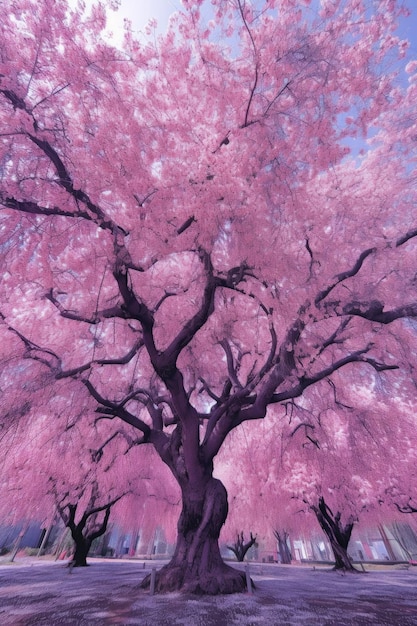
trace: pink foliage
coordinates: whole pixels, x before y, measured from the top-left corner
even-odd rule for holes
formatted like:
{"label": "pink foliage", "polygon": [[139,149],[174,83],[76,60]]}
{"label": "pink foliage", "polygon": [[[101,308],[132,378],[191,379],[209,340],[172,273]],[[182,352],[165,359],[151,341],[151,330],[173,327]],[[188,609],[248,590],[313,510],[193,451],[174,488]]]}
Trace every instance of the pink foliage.
{"label": "pink foliage", "polygon": [[[272,418],[284,446],[277,467],[294,493],[301,489],[308,502],[316,489],[340,496],[342,487],[334,478],[343,467],[349,476],[347,492],[360,494],[361,507],[372,501],[378,464],[373,441],[361,434],[368,430],[380,445],[388,445],[403,411],[389,413],[385,407],[412,406],[414,395],[416,292],[415,61],[407,59],[407,45],[397,37],[397,22],[404,12],[401,2],[385,0],[371,5],[355,0],[323,1],[319,4],[286,0],[251,3],[213,0],[209,23],[199,1],[189,1],[171,18],[166,34],[141,42],[127,29],[122,49],[105,42],[106,6],[70,9],[66,1],[4,0],[2,7],[0,58],[0,254],[4,275],[0,288],[2,348],[5,424],[28,414],[24,407],[13,412],[13,375],[30,386],[30,407],[56,407],[61,416],[75,402],[77,416],[94,412],[134,431],[139,444],[151,444],[178,481],[186,504],[183,516],[196,506],[192,520],[217,521],[207,536],[216,537],[227,513],[223,490],[211,476],[213,461],[230,432],[245,422],[254,423],[252,450],[264,457],[268,438],[259,420]],[[116,445],[114,459],[128,485],[130,474]],[[100,447],[107,436],[94,425],[89,435]],[[403,64],[408,72],[408,84],[401,82]],[[208,534],[199,527],[195,540]]]}

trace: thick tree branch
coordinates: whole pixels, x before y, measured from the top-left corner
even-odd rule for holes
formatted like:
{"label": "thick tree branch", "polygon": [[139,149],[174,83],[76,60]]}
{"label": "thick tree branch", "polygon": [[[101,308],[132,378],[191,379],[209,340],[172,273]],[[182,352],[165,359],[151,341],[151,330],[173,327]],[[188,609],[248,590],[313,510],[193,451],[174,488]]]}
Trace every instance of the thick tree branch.
{"label": "thick tree branch", "polygon": [[[106,366],[107,365],[120,365],[129,363],[143,345],[143,339],[138,339],[128,353],[122,357],[109,359],[95,359],[81,366],[66,371],[62,371],[55,377],[59,379],[71,377],[74,378],[85,371],[89,369],[94,365]],[[135,393],[139,393],[137,390]]]}
{"label": "thick tree branch", "polygon": [[113,273],[119,288],[123,301],[122,310],[132,319],[138,320],[142,324],[147,349],[150,350],[151,354],[156,354],[156,349],[153,341],[152,332],[154,321],[152,312],[137,298],[129,281],[129,275],[125,265],[116,261],[116,266]]}
{"label": "thick tree branch", "polygon": [[61,209],[58,207],[44,207],[35,202],[27,200],[18,200],[12,197],[8,197],[0,192],[0,203],[6,208],[29,214],[36,215],[54,216],[54,215],[63,217],[82,218],[87,220],[91,220],[91,216],[86,212],[78,210],[75,212]]}
{"label": "thick tree branch", "polygon": [[313,375],[300,378],[297,384],[289,389],[272,395],[270,402],[277,403],[298,397],[310,386],[318,382],[327,378],[332,374],[346,365],[351,363],[358,362],[366,363],[373,367],[376,371],[383,371],[399,369],[398,365],[389,365],[380,363],[369,357],[363,356],[369,351],[370,346],[364,349],[356,351],[336,361],[332,364]]}
{"label": "thick tree branch", "polygon": [[329,294],[336,286],[348,278],[355,276],[360,270],[366,258],[372,254],[376,253],[376,248],[369,248],[361,253],[351,269],[336,275],[336,280],[330,285],[325,289],[319,292],[315,299],[315,303],[317,307]]}
{"label": "thick tree branch", "polygon": [[318,505],[310,505],[310,507],[315,514],[318,520],[320,525],[330,539],[332,536],[337,542],[341,546],[345,549],[347,549],[354,524],[354,521],[351,520],[344,525],[341,522],[341,512],[334,514],[325,502],[324,498],[320,497]]}
{"label": "thick tree branch", "polygon": [[142,420],[129,412],[122,406],[118,403],[113,402],[103,397],[95,388],[88,379],[83,379],[82,382],[88,390],[91,395],[103,408],[97,409],[104,414],[116,416],[140,431],[144,434],[144,442],[148,439],[151,433],[151,428]]}
{"label": "thick tree branch", "polygon": [[237,377],[238,364],[235,368],[234,360],[230,344],[226,338],[225,338],[219,342],[223,348],[226,355],[227,365],[229,377],[232,382],[238,389],[242,389],[242,385]]}
{"label": "thick tree branch", "polygon": [[412,229],[397,239],[395,243],[396,247],[398,247],[406,243],[411,239],[417,236],[417,229]]}
{"label": "thick tree branch", "polygon": [[[166,349],[161,357],[160,361],[166,372],[175,369],[177,359],[182,350],[187,346],[199,330],[206,322],[214,310],[214,298],[217,287],[222,283],[213,276],[213,268],[209,254],[202,249],[199,249],[199,256],[205,270],[207,278],[200,307],[193,317],[186,323],[172,342]],[[153,366],[160,367],[157,361]]]}
{"label": "thick tree branch", "polygon": [[115,225],[113,221],[107,218],[102,210],[97,204],[93,203],[89,197],[84,191],[75,188],[70,174],[58,153],[48,141],[39,138],[27,132],[27,137],[38,147],[51,162],[54,166],[58,177],[58,183],[77,203],[81,202],[87,209],[91,215],[90,219],[96,223],[100,228],[114,231]]}
{"label": "thick tree branch", "polygon": [[[279,351],[278,356],[275,356],[276,348],[276,341],[275,332],[272,325],[272,347],[265,365],[261,370],[262,379],[259,375],[244,387],[239,389],[220,405],[212,409],[202,446],[205,458],[212,459],[216,455],[228,433],[242,422],[251,419],[260,419],[264,417],[268,406],[275,391],[284,381],[296,367],[294,356],[294,351],[305,325],[303,318],[307,304],[299,308],[299,316],[287,332]],[[263,384],[256,395],[251,395],[255,388],[261,383],[264,378]]]}
{"label": "thick tree branch", "polygon": [[359,316],[370,321],[377,322],[383,324],[389,324],[398,319],[405,318],[413,318],[417,317],[417,304],[414,303],[398,307],[392,310],[384,311],[384,304],[378,301],[373,301],[371,302],[354,302],[344,305],[343,310],[343,315]]}
{"label": "thick tree branch", "polygon": [[126,491],[112,499],[105,504],[98,506],[93,506],[93,508],[86,510],[83,516],[83,518],[87,519],[92,516],[109,509],[121,499],[130,492]]}

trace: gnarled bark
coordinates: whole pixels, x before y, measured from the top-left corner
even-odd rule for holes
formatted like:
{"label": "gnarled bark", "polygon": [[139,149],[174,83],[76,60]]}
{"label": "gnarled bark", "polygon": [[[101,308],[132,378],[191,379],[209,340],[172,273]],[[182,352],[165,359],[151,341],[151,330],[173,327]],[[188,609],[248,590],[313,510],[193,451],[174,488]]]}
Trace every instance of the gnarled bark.
{"label": "gnarled bark", "polygon": [[[218,542],[219,534],[227,516],[228,508],[226,490],[220,481],[211,476],[201,485],[188,485],[183,488],[183,506],[178,525],[177,545],[172,560],[156,573],[155,591],[160,592],[180,591],[197,594],[225,594],[246,591],[246,574],[229,566],[221,558]],[[150,576],[146,576],[141,587],[148,588],[150,584]]]}

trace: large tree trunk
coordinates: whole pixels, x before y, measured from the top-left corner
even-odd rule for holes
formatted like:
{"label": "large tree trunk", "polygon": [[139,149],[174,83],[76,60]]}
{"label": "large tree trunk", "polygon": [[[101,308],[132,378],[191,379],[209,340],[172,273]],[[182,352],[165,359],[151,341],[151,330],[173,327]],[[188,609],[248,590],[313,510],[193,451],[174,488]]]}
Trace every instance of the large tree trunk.
{"label": "large tree trunk", "polygon": [[338,541],[334,539],[329,537],[330,542],[331,546],[335,559],[335,564],[334,569],[337,570],[353,571],[357,571],[355,567],[353,566],[352,561],[347,551],[347,545],[348,541],[341,545]]}
{"label": "large tree trunk", "polygon": [[[169,563],[156,573],[155,592],[169,592],[179,590],[190,593],[199,594],[224,594],[246,591],[246,577],[245,572],[237,570],[225,564],[220,554],[218,540],[221,528],[227,516],[228,508],[226,491],[222,483],[211,476],[204,484],[192,487],[186,486],[182,488],[183,506],[178,525],[178,533],[176,549],[172,559]],[[150,576],[147,576],[141,584],[145,588],[150,586]]]}
{"label": "large tree trunk", "polygon": [[334,554],[335,560],[335,564],[334,569],[343,571],[358,572],[358,570],[354,567],[351,559],[347,551],[353,528],[355,522],[351,521],[344,526],[341,521],[341,513],[337,512],[334,516],[330,508],[326,504],[322,496],[319,501],[318,507],[312,507],[313,510],[321,527],[327,536]]}

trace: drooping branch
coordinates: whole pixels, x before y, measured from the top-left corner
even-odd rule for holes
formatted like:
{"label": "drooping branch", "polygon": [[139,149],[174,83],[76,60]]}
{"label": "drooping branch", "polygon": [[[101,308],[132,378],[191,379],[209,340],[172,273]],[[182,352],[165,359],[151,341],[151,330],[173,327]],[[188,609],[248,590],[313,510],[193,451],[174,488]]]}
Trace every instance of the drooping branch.
{"label": "drooping branch", "polygon": [[304,427],[305,431],[306,431],[306,433],[308,428],[314,430],[315,428],[315,426],[306,422],[302,422],[296,426],[290,434],[290,437],[293,437],[296,433],[299,430]]}

